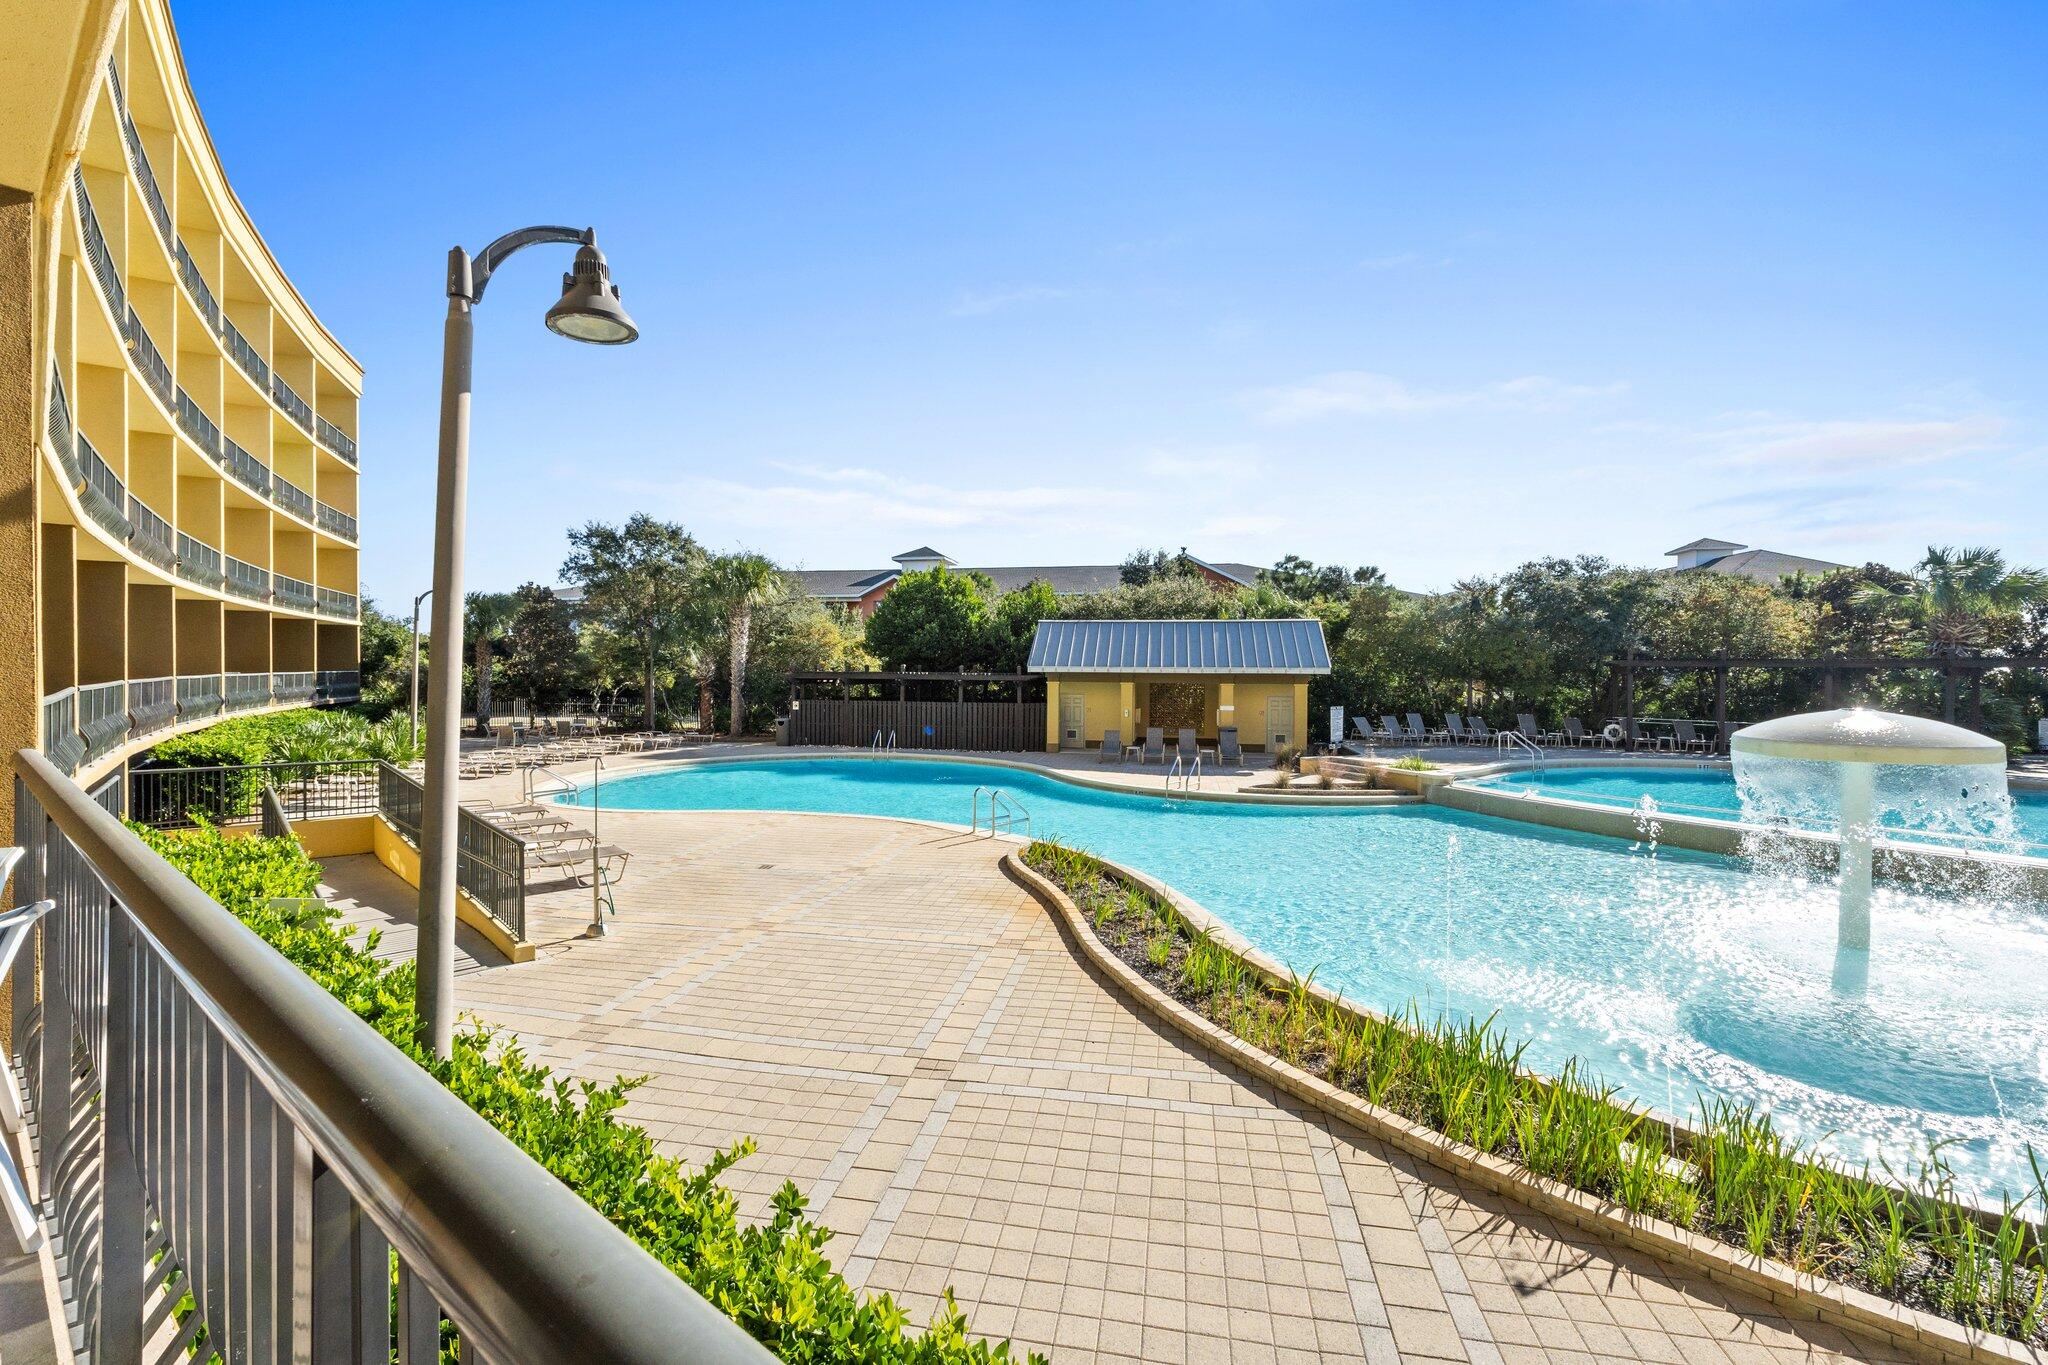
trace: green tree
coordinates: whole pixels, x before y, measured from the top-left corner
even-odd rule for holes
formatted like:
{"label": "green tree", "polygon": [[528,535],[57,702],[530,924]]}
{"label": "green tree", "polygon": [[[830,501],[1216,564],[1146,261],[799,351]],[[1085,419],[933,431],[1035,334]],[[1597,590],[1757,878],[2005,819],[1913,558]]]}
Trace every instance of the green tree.
{"label": "green tree", "polygon": [[1334,564],[1319,566],[1300,556],[1287,554],[1271,568],[1260,572],[1261,582],[1270,584],[1289,597],[1298,601],[1345,598],[1358,588],[1385,583],[1384,573],[1375,566],[1360,566],[1350,569]]}
{"label": "green tree", "polygon": [[472,593],[465,596],[464,637],[471,645],[473,657],[475,734],[489,734],[492,714],[493,660],[517,610],[517,598],[511,593]]}
{"label": "green tree", "polygon": [[583,589],[583,608],[589,619],[640,642],[646,726],[655,727],[656,675],[664,656],[681,646],[692,632],[706,629],[700,580],[706,564],[706,553],[684,528],[636,512],[622,527],[594,521],[568,535],[573,550],[563,566],[562,577]]}
{"label": "green tree", "polygon": [[1862,605],[1894,608],[1918,628],[1931,654],[1982,652],[2007,647],[2022,627],[2027,609],[2048,596],[2048,575],[2037,569],[2009,568],[2002,553],[1990,548],[1931,547],[1902,587],[1871,584],[1857,595]]}
{"label": "green tree", "polygon": [[1181,577],[1202,578],[1201,571],[1183,546],[1176,554],[1162,549],[1136,550],[1122,562],[1119,572],[1120,584],[1129,587],[1139,587],[1165,579]]}
{"label": "green tree", "polygon": [[537,713],[556,710],[571,692],[588,681],[588,665],[570,610],[549,587],[528,583],[516,590],[516,609],[504,636],[502,669],[508,683],[529,700]]}
{"label": "green tree", "polygon": [[1060,603],[1049,584],[1034,580],[1003,595],[990,608],[987,632],[988,645],[985,662],[992,671],[1019,672],[1025,668],[1039,622],[1060,616]]}
{"label": "green tree", "polygon": [[958,669],[983,665],[989,654],[991,582],[983,575],[950,572],[941,564],[929,570],[906,573],[884,595],[866,626],[866,646],[887,668],[924,671]]}
{"label": "green tree", "polygon": [[749,551],[715,556],[703,573],[706,601],[722,614],[726,623],[730,693],[730,734],[739,735],[745,722],[744,690],[754,609],[786,589],[781,574],[767,558]]}
{"label": "green tree", "polygon": [[1065,619],[1228,619],[1240,615],[1239,592],[1220,589],[1199,575],[1170,574],[1134,584],[1129,583],[1101,592],[1060,599],[1058,615]]}
{"label": "green tree", "polygon": [[362,601],[359,625],[360,704],[380,715],[407,703],[410,685],[411,637],[410,620],[388,616],[366,598]]}

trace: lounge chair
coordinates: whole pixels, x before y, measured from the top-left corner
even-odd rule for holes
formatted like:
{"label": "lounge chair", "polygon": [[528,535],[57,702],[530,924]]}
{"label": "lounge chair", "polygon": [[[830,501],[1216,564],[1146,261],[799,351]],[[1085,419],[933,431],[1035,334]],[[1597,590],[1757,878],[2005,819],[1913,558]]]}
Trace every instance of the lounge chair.
{"label": "lounge chair", "polygon": [[1156,761],[1163,764],[1165,760],[1165,751],[1162,728],[1154,726],[1146,728],[1140,759],[1141,764]]}
{"label": "lounge chair", "polygon": [[1401,745],[1407,742],[1406,732],[1400,721],[1390,714],[1383,714],[1380,719],[1380,728],[1375,737],[1381,741],[1396,745]]}
{"label": "lounge chair", "polygon": [[1123,748],[1120,729],[1108,729],[1104,732],[1097,761],[1102,763],[1121,762],[1123,755]]}
{"label": "lounge chair", "polygon": [[1542,731],[1532,713],[1518,713],[1516,731],[1533,745],[1540,745],[1546,742],[1547,737],[1546,732]]}
{"label": "lounge chair", "polygon": [[1244,763],[1237,727],[1231,726],[1219,727],[1218,749],[1217,749],[1219,765],[1231,767],[1240,767]]}
{"label": "lounge chair", "polygon": [[1567,717],[1562,721],[1561,741],[1577,748],[1603,742],[1605,737],[1595,732],[1586,731],[1581,721],[1575,717]]}
{"label": "lounge chair", "polygon": [[[530,852],[523,862],[527,872],[542,869],[567,871],[577,881],[584,881],[594,858],[591,847],[562,847],[537,854]],[[631,853],[614,845],[600,845],[595,848],[596,861],[605,871],[608,881],[616,882],[622,879],[630,860]],[[612,863],[617,863],[617,871],[612,870]]]}
{"label": "lounge chair", "polygon": [[1177,754],[1184,766],[1192,766],[1199,758],[1201,751],[1195,729],[1187,727],[1179,727],[1177,734]]}
{"label": "lounge chair", "polygon": [[1454,714],[1446,714],[1444,732],[1448,742],[1462,745],[1468,743],[1470,738],[1465,728],[1462,717]]}
{"label": "lounge chair", "polygon": [[1494,743],[1494,733],[1483,718],[1475,715],[1465,717],[1470,741],[1475,744]]}
{"label": "lounge chair", "polygon": [[1664,747],[1665,741],[1644,731],[1636,720],[1631,718],[1624,722],[1626,747],[1636,751],[1655,750]]}
{"label": "lounge chair", "polygon": [[1699,735],[1693,722],[1689,720],[1673,721],[1673,736],[1675,749],[1688,752],[1706,753],[1712,751],[1712,740]]}
{"label": "lounge chair", "polygon": [[1448,738],[1448,731],[1432,731],[1426,726],[1420,713],[1407,713],[1407,722],[1410,735],[1419,743],[1426,745]]}
{"label": "lounge chair", "polygon": [[1371,722],[1363,716],[1355,716],[1350,719],[1356,739],[1369,744],[1376,743],[1380,736],[1372,727]]}

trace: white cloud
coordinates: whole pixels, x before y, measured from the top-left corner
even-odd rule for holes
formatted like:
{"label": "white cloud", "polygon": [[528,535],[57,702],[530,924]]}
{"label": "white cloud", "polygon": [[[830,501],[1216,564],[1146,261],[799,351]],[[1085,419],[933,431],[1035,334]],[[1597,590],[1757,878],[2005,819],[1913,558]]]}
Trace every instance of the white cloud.
{"label": "white cloud", "polygon": [[950,310],[954,317],[985,316],[1018,305],[1063,299],[1071,296],[1072,291],[1064,288],[1033,285],[978,291],[961,290],[957,293]]}
{"label": "white cloud", "polygon": [[1862,472],[1939,462],[1984,449],[1997,442],[2005,430],[2003,421],[1981,415],[1949,420],[1849,420],[1781,422],[1742,427],[1720,433],[1718,439],[1725,449],[1721,462],[1734,468],[1762,468],[1784,473]]}
{"label": "white cloud", "polygon": [[1548,376],[1530,375],[1465,389],[1429,389],[1417,387],[1388,374],[1365,371],[1343,371],[1319,375],[1293,385],[1258,391],[1251,399],[1255,411],[1266,421],[1286,423],[1339,415],[1382,417],[1416,417],[1456,410],[1495,410],[1552,413],[1625,390],[1626,384],[1572,385]]}

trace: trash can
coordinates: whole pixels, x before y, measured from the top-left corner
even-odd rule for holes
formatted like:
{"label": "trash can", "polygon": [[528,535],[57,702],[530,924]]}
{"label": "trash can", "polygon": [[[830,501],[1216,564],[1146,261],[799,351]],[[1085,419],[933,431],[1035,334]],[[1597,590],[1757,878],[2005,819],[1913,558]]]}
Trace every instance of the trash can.
{"label": "trash can", "polygon": [[774,742],[777,746],[786,747],[791,744],[790,723],[790,717],[785,715],[776,717],[775,724],[775,737]]}

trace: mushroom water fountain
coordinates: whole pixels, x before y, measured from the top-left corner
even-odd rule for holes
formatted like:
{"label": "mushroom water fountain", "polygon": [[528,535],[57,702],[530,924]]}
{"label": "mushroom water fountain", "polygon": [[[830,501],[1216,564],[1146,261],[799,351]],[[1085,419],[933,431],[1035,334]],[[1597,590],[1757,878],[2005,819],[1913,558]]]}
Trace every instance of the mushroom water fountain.
{"label": "mushroom water fountain", "polygon": [[1857,707],[1794,715],[1743,728],[1731,737],[1732,761],[1746,819],[1777,826],[1835,829],[1839,838],[1838,949],[1869,949],[1873,838],[1891,814],[1902,824],[1965,840],[1996,835],[2012,818],[2005,777],[2006,750],[1999,741],[1944,722]]}

